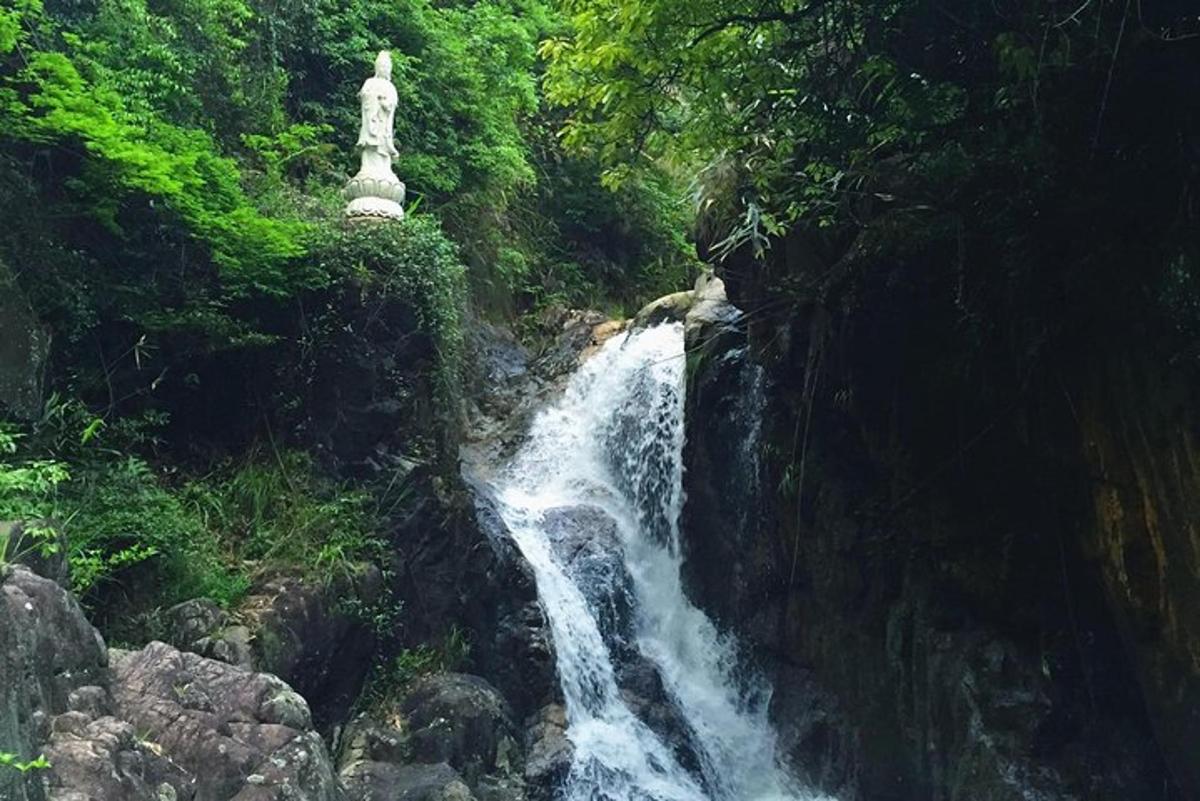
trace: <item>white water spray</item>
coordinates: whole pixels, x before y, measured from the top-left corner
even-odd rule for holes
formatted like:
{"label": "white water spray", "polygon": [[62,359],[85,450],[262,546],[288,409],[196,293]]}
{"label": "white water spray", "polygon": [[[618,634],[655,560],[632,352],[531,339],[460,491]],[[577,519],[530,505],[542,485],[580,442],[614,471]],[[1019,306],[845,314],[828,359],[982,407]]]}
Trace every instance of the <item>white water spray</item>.
{"label": "white water spray", "polygon": [[[501,514],[519,548],[532,567],[553,634],[575,758],[563,793],[566,801],[809,801],[777,761],[775,735],[766,717],[770,687],[740,664],[736,648],[685,596],[681,583],[677,525],[683,500],[682,479],[684,360],[682,326],[671,324],[613,338],[572,377],[562,399],[535,419],[528,441],[495,482]],[[649,664],[661,680],[665,704],[674,709],[674,726],[652,728],[635,713],[622,693],[621,670],[638,661]]]}

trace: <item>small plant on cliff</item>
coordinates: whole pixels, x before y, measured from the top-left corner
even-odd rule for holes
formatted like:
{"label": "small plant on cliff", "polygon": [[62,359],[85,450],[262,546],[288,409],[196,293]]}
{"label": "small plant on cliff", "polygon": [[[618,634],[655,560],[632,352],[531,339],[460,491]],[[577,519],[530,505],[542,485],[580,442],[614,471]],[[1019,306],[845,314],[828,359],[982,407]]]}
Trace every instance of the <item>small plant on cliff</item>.
{"label": "small plant on cliff", "polygon": [[433,674],[463,670],[470,655],[470,644],[465,632],[454,624],[437,645],[422,644],[401,650],[389,659],[381,660],[375,665],[358,702],[358,706],[369,708],[385,716],[395,707],[408,687],[419,678]]}
{"label": "small plant on cliff", "polygon": [[21,761],[16,754],[0,751],[0,767],[12,769],[24,773],[34,770],[45,770],[50,768],[51,764],[44,755],[40,755],[35,759],[28,761]]}

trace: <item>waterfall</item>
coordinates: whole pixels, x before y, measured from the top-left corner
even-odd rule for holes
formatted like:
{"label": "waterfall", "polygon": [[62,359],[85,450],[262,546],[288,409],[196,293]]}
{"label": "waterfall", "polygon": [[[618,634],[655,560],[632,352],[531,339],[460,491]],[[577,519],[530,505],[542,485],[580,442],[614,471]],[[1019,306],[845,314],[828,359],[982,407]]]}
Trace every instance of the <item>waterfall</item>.
{"label": "waterfall", "polygon": [[739,658],[738,647],[686,598],[681,582],[678,520],[682,504],[685,368],[682,325],[666,324],[611,339],[572,376],[561,399],[536,417],[527,441],[494,482],[502,518],[533,571],[554,639],[574,758],[562,797],[567,801],[759,801],[812,799],[798,788],[778,762],[774,733],[766,717],[771,688]]}

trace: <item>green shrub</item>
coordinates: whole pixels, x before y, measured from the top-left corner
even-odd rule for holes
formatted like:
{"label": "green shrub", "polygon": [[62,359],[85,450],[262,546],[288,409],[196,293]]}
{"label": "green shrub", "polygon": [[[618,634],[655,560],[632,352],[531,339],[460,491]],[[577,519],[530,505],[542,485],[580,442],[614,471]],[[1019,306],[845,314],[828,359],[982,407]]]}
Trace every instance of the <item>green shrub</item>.
{"label": "green shrub", "polygon": [[339,222],[327,226],[320,232],[320,241],[314,244],[314,261],[333,277],[355,282],[364,291],[402,300],[413,308],[418,326],[430,339],[436,354],[437,391],[444,403],[453,404],[458,396],[462,349],[462,314],[466,302],[465,273],[455,244],[446,237],[436,219],[427,215],[413,214],[399,224],[346,224]]}
{"label": "green shrub", "polygon": [[384,563],[387,548],[378,536],[378,502],[370,493],[322,477],[309,456],[301,452],[254,449],[239,459],[225,461],[204,475],[189,476],[173,468],[153,465],[132,450],[154,445],[161,414],[106,423],[87,414],[78,403],[57,404],[28,432],[0,428],[0,519],[39,523],[24,529],[27,541],[13,546],[0,540],[0,565],[6,552],[58,548],[58,538],[41,521],[51,520],[65,532],[73,589],[88,604],[102,602],[119,587],[123,605],[143,610],[203,595],[226,605],[237,601],[260,573],[280,570],[297,571],[327,581],[362,560]]}
{"label": "green shrub", "polygon": [[60,545],[54,528],[42,522],[54,516],[59,485],[69,479],[69,473],[62,463],[52,460],[23,461],[17,458],[19,435],[0,426],[0,521],[14,521],[23,523],[20,540],[14,541],[10,530],[0,530],[0,569],[34,551],[46,557],[58,552]]}
{"label": "green shrub", "polygon": [[159,471],[138,456],[99,454],[83,464],[60,497],[61,519],[65,520],[74,591],[86,600],[102,589],[100,585],[137,566],[137,575],[154,583],[156,600],[165,605],[196,596],[208,596],[222,603],[233,602],[249,584],[220,542],[205,527],[203,518],[192,509]]}

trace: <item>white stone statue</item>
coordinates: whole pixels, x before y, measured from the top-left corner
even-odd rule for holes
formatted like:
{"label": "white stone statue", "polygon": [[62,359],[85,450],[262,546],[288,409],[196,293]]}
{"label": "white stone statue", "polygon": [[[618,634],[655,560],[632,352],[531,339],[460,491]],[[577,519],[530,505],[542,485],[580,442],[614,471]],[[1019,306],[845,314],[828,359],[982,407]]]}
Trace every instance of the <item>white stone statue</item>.
{"label": "white stone statue", "polygon": [[398,101],[397,92],[391,80],[392,63],[389,51],[381,51],[375,60],[375,75],[365,81],[359,93],[361,104],[361,126],[357,146],[361,160],[360,170],[348,183],[342,194],[349,200],[345,215],[352,219],[402,219],[404,215],[402,204],[405,197],[405,186],[393,172],[392,159],[398,155],[394,142],[394,117]]}

